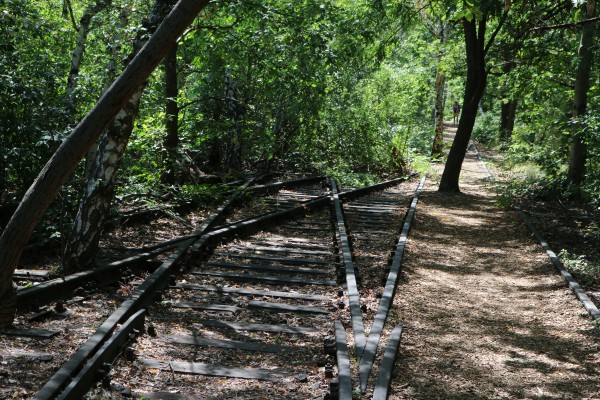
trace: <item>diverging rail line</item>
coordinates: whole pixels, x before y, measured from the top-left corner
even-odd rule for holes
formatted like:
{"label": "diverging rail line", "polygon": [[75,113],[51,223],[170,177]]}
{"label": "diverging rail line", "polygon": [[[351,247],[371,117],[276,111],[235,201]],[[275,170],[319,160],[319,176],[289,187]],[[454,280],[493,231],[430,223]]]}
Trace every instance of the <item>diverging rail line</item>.
{"label": "diverging rail line", "polygon": [[[214,386],[214,377],[265,380],[260,386],[250,385],[250,391],[278,398],[306,398],[306,394],[321,391],[333,399],[352,389],[346,351],[341,344],[340,329],[351,319],[348,310],[348,288],[339,284],[345,282],[343,256],[338,253],[340,226],[334,224],[330,213],[321,210],[332,204],[330,196],[313,197],[299,205],[219,227],[217,223],[207,225],[195,246],[193,238],[179,242],[175,251],[131,296],[96,332],[37,394],[36,398],[79,398],[83,385],[71,380],[86,364],[92,371],[81,375],[86,384],[104,376],[105,390],[118,396],[123,387],[139,386],[142,391],[134,393],[149,398],[186,398],[150,390],[156,382],[147,386],[148,370],[159,371],[159,384],[166,390],[172,380],[196,394],[197,387],[206,387],[212,397],[235,397],[236,384]],[[121,358],[114,362],[114,345],[103,346],[133,314],[137,316],[130,331],[124,335],[138,342],[128,354],[127,359]],[[337,198],[350,199],[400,184],[406,177],[369,188],[341,193]],[[190,269],[169,284],[169,277],[184,260]],[[140,336],[139,322],[149,306],[150,316],[145,315],[149,335]],[[369,209],[370,217],[386,208],[380,205]],[[108,357],[101,356],[103,347],[110,347],[113,353]],[[156,292],[162,292],[162,302],[152,303]],[[339,381],[331,378],[337,360]],[[69,393],[66,387],[78,387],[77,392]],[[190,258],[186,253],[191,246],[195,249]],[[319,371],[324,368],[324,377]]]}

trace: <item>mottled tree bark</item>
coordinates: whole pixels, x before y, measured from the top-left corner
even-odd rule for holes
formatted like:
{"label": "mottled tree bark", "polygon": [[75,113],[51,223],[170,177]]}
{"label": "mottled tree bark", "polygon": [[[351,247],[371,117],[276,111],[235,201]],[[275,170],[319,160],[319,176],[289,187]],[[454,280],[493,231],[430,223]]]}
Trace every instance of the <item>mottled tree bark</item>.
{"label": "mottled tree bark", "polygon": [[208,4],[208,0],[180,0],[150,40],[140,51],[113,85],[107,90],[94,107],[63,142],[42,170],[25,195],[0,237],[0,327],[10,325],[15,317],[16,289],[12,282],[12,277],[23,250],[40,218],[91,145],[95,142],[105,126],[118,112],[134,94],[160,62],[175,41],[192,22],[197,14]]}
{"label": "mottled tree bark", "polygon": [[[581,39],[578,54],[578,61],[575,84],[572,116],[575,118],[586,113],[588,99],[587,99],[590,86],[590,76],[594,55],[595,24],[590,23],[582,25]],[[578,186],[584,181],[585,173],[585,165],[587,161],[587,145],[582,137],[582,133],[575,123],[570,134],[572,139],[569,155],[569,166],[567,176],[569,181]],[[595,0],[588,0],[586,18],[592,18],[595,16]]]}
{"label": "mottled tree bark", "polygon": [[[134,122],[139,110],[139,102],[146,84],[142,84],[116,116],[101,137],[92,166],[87,177],[83,193],[70,237],[64,252],[62,265],[64,273],[73,273],[93,265],[103,227],[108,217],[114,193],[114,184],[121,160],[134,127]],[[172,0],[157,0],[140,33],[135,39],[130,59],[141,49],[148,39],[169,12],[172,6]]]}

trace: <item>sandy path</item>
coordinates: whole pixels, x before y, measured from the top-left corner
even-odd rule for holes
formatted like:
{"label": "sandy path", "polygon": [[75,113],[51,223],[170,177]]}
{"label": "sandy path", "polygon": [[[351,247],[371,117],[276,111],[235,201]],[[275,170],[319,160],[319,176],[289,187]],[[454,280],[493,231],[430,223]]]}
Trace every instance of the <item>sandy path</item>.
{"label": "sandy path", "polygon": [[403,279],[396,292],[394,307],[404,327],[404,333],[392,383],[390,399],[600,399],[598,330],[593,327],[587,313],[568,289],[546,256],[514,212],[504,211],[495,206],[495,197],[473,152],[468,152],[461,177],[461,195],[444,195],[437,193],[439,172],[429,179],[417,208],[417,216],[409,237],[403,270]]}

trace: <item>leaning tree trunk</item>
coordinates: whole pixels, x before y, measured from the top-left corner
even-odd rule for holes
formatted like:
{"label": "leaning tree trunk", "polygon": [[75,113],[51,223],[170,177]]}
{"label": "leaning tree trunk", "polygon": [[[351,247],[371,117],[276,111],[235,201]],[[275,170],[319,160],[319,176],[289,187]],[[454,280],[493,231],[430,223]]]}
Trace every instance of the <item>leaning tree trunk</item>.
{"label": "leaning tree trunk", "polygon": [[475,121],[479,104],[485,89],[487,78],[487,72],[485,68],[485,42],[486,18],[478,22],[474,18],[470,21],[463,20],[467,66],[467,77],[461,115],[456,133],[442,176],[439,187],[439,192],[460,192],[459,181],[460,173]]}
{"label": "leaning tree trunk", "polygon": [[[120,162],[134,127],[134,122],[138,114],[140,99],[146,84],[142,84],[109,125],[100,140],[92,167],[87,176],[83,194],[70,238],[65,249],[63,257],[63,273],[71,273],[92,266],[97,251],[102,229],[108,217],[114,193],[114,185]],[[150,15],[144,24],[144,28],[134,42],[132,56],[144,45],[148,38],[170,11],[172,4],[169,0],[157,0]]]}
{"label": "leaning tree trunk", "polygon": [[63,272],[69,274],[93,265],[103,227],[108,217],[114,195],[114,183],[125,150],[133,128],[134,122],[138,112],[140,99],[143,92],[143,85],[119,112],[103,135],[98,146],[94,163],[86,182],[72,232],[63,255]]}
{"label": "leaning tree trunk", "polygon": [[163,184],[174,184],[177,167],[177,149],[179,141],[178,130],[178,125],[179,111],[177,99],[178,95],[177,68],[177,46],[175,45],[165,58],[164,62],[165,84],[165,95],[166,99],[165,110],[165,119],[166,135],[163,142],[166,154],[166,170],[162,177]]}
{"label": "leaning tree trunk", "polygon": [[22,252],[38,222],[62,186],[69,177],[89,147],[95,142],[105,126],[118,112],[145,81],[162,59],[176,40],[193,21],[195,17],[209,2],[208,0],[180,0],[149,41],[140,51],[115,82],[104,94],[88,114],[65,139],[44,167],[24,196],[12,217],[0,236],[0,328],[12,324],[16,308],[16,288],[12,282],[12,276],[21,256]]}
{"label": "leaning tree trunk", "polygon": [[[595,28],[594,23],[583,24],[580,44],[578,54],[578,62],[574,93],[573,110],[572,114],[575,119],[576,117],[586,114],[588,92],[590,87],[590,75],[594,54],[593,50],[594,46]],[[569,156],[569,166],[567,176],[569,181],[578,186],[583,182],[585,175],[585,166],[587,159],[587,146],[582,136],[581,130],[574,124],[570,134],[572,139]],[[593,18],[595,14],[595,0],[588,0],[586,18]]]}

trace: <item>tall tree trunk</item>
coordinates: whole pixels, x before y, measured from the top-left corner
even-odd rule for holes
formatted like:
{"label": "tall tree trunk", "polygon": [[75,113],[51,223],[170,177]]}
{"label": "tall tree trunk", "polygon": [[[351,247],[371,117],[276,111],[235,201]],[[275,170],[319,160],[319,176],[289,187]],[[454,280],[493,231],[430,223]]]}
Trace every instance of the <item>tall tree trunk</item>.
{"label": "tall tree trunk", "polygon": [[[70,238],[65,249],[63,257],[63,273],[72,273],[84,268],[91,267],[94,261],[103,227],[109,214],[114,192],[114,184],[121,160],[134,127],[134,122],[139,110],[139,102],[146,84],[142,84],[113,120],[101,137],[92,167],[87,176],[83,194]],[[152,11],[134,42],[131,58],[141,49],[148,39],[148,35],[153,33],[172,8],[172,0],[157,0]]]}
{"label": "tall tree trunk", "polygon": [[113,85],[107,90],[94,107],[63,142],[42,170],[25,195],[0,237],[0,327],[11,325],[14,318],[16,301],[16,288],[12,283],[12,276],[21,256],[22,252],[39,220],[55,197],[61,187],[71,174],[90,146],[95,142],[105,126],[118,112],[134,94],[160,62],[175,41],[193,21],[195,17],[209,2],[208,0],[180,0],[149,41],[140,51]]}
{"label": "tall tree trunk", "polygon": [[165,119],[166,135],[163,143],[166,154],[166,170],[162,177],[163,183],[170,184],[175,184],[175,175],[177,168],[177,149],[179,141],[178,130],[178,125],[179,111],[177,99],[178,95],[177,66],[177,46],[175,45],[165,58],[164,62],[165,84],[165,95],[166,99],[165,112]]}
{"label": "tall tree trunk", "polygon": [[[576,117],[586,114],[588,92],[590,87],[590,75],[594,54],[593,50],[595,33],[595,24],[591,23],[586,23],[582,27],[581,39],[578,54],[578,62],[574,93],[573,110],[572,114],[575,119]],[[569,181],[578,186],[583,182],[585,175],[585,166],[587,159],[587,146],[582,136],[581,131],[575,123],[570,133],[572,142],[571,143],[569,157],[569,166],[567,176]],[[588,19],[595,17],[595,0],[588,0],[586,16]]]}
{"label": "tall tree trunk", "polygon": [[513,100],[509,100],[501,105],[500,132],[500,141],[503,143],[508,143],[511,141],[512,135],[514,129],[514,125],[516,114],[517,103]]}
{"label": "tall tree trunk", "polygon": [[459,192],[459,176],[473,128],[477,113],[479,104],[485,89],[487,78],[487,72],[485,68],[485,35],[487,18],[477,22],[474,18],[470,21],[462,20],[464,30],[467,65],[467,77],[461,115],[458,127],[442,176],[438,191],[443,192]]}
{"label": "tall tree trunk", "polygon": [[435,131],[432,145],[431,156],[434,158],[438,158],[442,156],[443,146],[444,118],[444,106],[445,100],[444,95],[446,78],[446,74],[441,64],[445,54],[445,50],[448,34],[448,23],[444,21],[441,21],[437,35],[441,42],[442,49],[438,55],[437,64],[437,70],[435,84]]}
{"label": "tall tree trunk", "polygon": [[71,59],[71,66],[67,80],[67,84],[65,92],[67,100],[68,116],[70,125],[76,123],[76,109],[77,109],[75,93],[77,86],[80,68],[85,50],[85,46],[91,23],[93,17],[109,6],[113,0],[99,0],[88,6],[80,20],[78,30],[78,34],[76,40],[76,44]]}

